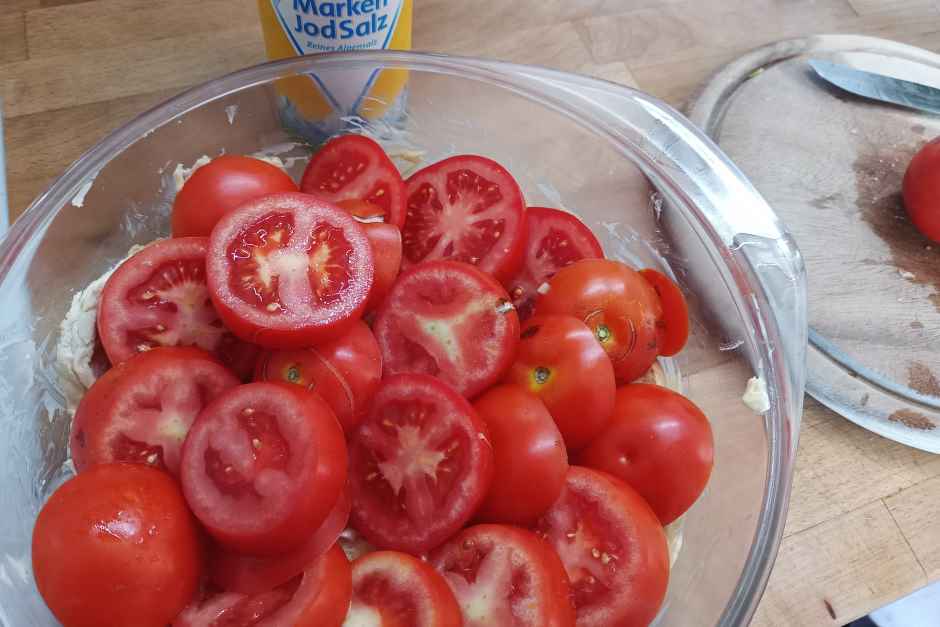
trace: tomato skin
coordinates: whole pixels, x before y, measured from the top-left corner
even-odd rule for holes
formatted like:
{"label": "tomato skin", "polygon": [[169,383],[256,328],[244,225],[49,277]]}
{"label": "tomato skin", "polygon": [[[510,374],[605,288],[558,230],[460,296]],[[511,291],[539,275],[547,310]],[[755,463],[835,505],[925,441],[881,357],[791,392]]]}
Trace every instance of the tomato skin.
{"label": "tomato skin", "polygon": [[165,627],[196,593],[202,564],[197,526],[175,481],[164,472],[144,466],[129,464],[101,464],[68,481],[57,490],[41,510],[33,531],[32,560],[37,587],[54,614],[66,627],[123,627],[127,625]]}
{"label": "tomato skin", "polygon": [[536,301],[536,313],[573,315],[589,326],[611,359],[618,382],[627,383],[639,377],[649,369],[660,350],[656,323],[662,316],[662,307],[654,289],[638,272],[619,262],[605,259],[584,259],[562,269],[549,281],[549,290]]}
{"label": "tomato skin", "polygon": [[659,354],[665,356],[671,356],[680,352],[687,342],[689,333],[689,312],[687,303],[684,296],[678,286],[668,277],[662,273],[648,268],[639,272],[655,290],[660,300],[662,312],[662,316],[656,323],[659,340]]}
{"label": "tomato skin", "polygon": [[471,518],[482,502],[493,480],[493,453],[485,425],[467,400],[445,383],[429,375],[401,374],[385,378],[374,400],[372,410],[350,441],[349,449],[350,461],[349,484],[352,501],[351,524],[374,547],[421,554],[445,541]]}
{"label": "tomato skin", "polygon": [[[270,383],[251,383],[232,389],[208,405],[193,425],[183,447],[181,469],[183,490],[192,511],[215,540],[227,550],[261,556],[274,556],[298,549],[323,522],[333,509],[346,481],[347,453],[342,430],[331,409],[319,396],[293,385]],[[229,474],[225,468],[237,469],[237,473]]]}
{"label": "tomato skin", "polygon": [[211,232],[206,262],[209,293],[222,321],[238,338],[271,349],[295,348],[313,345],[343,335],[362,314],[374,280],[374,263],[371,245],[360,224],[351,216],[334,205],[306,194],[284,193],[264,196],[242,205],[222,218]]}
{"label": "tomato skin", "polygon": [[495,479],[476,515],[478,521],[506,523],[526,526],[532,524],[556,500],[562,489],[568,468],[568,456],[562,436],[545,406],[538,397],[517,384],[503,384],[490,389],[475,401],[474,408],[487,426],[494,453]]}
{"label": "tomato skin", "polygon": [[543,207],[528,207],[526,211],[526,243],[522,268],[505,284],[520,318],[524,321],[533,315],[539,287],[563,267],[585,258],[604,258],[603,249],[591,230],[576,216],[565,211]]}
{"label": "tomato skin", "polygon": [[344,492],[340,496],[330,513],[317,530],[296,550],[285,554],[272,557],[259,557],[231,552],[217,547],[209,559],[209,580],[224,591],[248,594],[260,594],[288,583],[293,578],[300,574],[310,565],[326,553],[334,545],[347,524],[351,507],[351,501],[348,494]]}
{"label": "tomato skin", "polygon": [[564,315],[537,315],[523,324],[516,359],[505,380],[518,384],[539,397],[543,401],[563,436],[568,450],[575,451],[590,442],[606,425],[613,410],[615,390],[614,370],[608,357],[589,328],[576,317]]}
{"label": "tomato skin", "polygon": [[404,270],[422,262],[445,259],[473,264],[502,282],[511,278],[521,267],[525,245],[525,201],[518,184],[505,168],[491,159],[475,155],[457,155],[427,166],[411,175],[405,182],[407,216],[402,229]]}
{"label": "tomato skin", "polygon": [[82,472],[95,464],[111,462],[131,462],[151,465],[178,475],[182,448],[189,428],[205,405],[239,384],[238,378],[206,352],[195,348],[159,347],[138,355],[108,370],[92,386],[77,406],[70,437],[70,448],[77,471]]}
{"label": "tomato skin", "polygon": [[348,609],[351,595],[351,566],[340,548],[334,545],[329,551],[305,569],[303,573],[289,584],[258,594],[252,595],[230,592],[223,592],[202,600],[191,603],[172,623],[173,627],[242,627],[248,625],[257,625],[265,627],[338,627],[342,625]]}
{"label": "tomato skin", "polygon": [[420,373],[436,376],[455,388],[466,397],[472,398],[499,380],[512,363],[519,334],[518,318],[503,287],[490,276],[470,264],[444,260],[421,263],[402,273],[377,313],[373,328],[382,353],[384,374]]}
{"label": "tomato skin", "polygon": [[940,138],[935,138],[923,146],[913,157],[905,173],[902,184],[902,194],[905,208],[913,224],[924,236],[935,242],[940,243],[940,183],[940,175],[937,170],[940,166]]}
{"label": "tomato skin", "polygon": [[701,494],[709,479],[714,459],[713,435],[708,419],[690,400],[670,389],[651,384],[631,384],[618,389],[613,419],[589,446],[578,454],[579,464],[607,472],[625,481],[646,499],[665,527],[686,512]]}
{"label": "tomato skin", "polygon": [[366,310],[374,310],[380,306],[397,278],[401,267],[402,257],[402,243],[401,232],[396,226],[382,223],[363,224],[364,231],[372,246],[375,268],[375,279],[366,306]]}
{"label": "tomato skin", "polygon": [[[568,577],[560,558],[550,546],[529,530],[511,526],[484,524],[466,528],[432,553],[430,560],[434,567],[445,576],[462,608],[465,627],[485,627],[489,625],[504,625],[540,627],[574,627],[576,623]],[[521,591],[515,590],[513,584],[518,578],[527,582]],[[514,593],[523,598],[512,599]],[[521,606],[522,612],[513,611]]]}
{"label": "tomato skin", "polygon": [[333,409],[346,434],[351,434],[366,416],[382,376],[382,359],[379,347],[371,331],[366,324],[356,320],[347,333],[336,339],[327,341],[312,348],[265,352],[258,360],[254,380],[290,383],[318,393]]}
{"label": "tomato skin", "polygon": [[353,201],[362,201],[378,208],[385,222],[400,228],[405,221],[405,185],[397,168],[377,142],[363,135],[349,134],[331,139],[312,156],[303,174],[300,187],[302,191],[337,204]]}
{"label": "tomato skin", "polygon": [[654,619],[665,597],[669,575],[669,555],[666,537],[657,517],[640,495],[621,480],[602,472],[578,466],[571,466],[561,496],[536,525],[536,532],[555,548],[568,574],[579,627],[607,627],[611,625],[644,627]]}
{"label": "tomato skin", "polygon": [[376,625],[380,627],[462,627],[460,609],[447,582],[428,563],[408,554],[395,551],[375,551],[353,561],[353,596],[347,621],[348,625]]}
{"label": "tomato skin", "polygon": [[297,192],[298,188],[291,178],[280,168],[255,158],[236,155],[222,155],[196,170],[184,184],[174,200],[171,218],[172,237],[208,236],[221,217],[246,202],[267,194],[282,192]]}

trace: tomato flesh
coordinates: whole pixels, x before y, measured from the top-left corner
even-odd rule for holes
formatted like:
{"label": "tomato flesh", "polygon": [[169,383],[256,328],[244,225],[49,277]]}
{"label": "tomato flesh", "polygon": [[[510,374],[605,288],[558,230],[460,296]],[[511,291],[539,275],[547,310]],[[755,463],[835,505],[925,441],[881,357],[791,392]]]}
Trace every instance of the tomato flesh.
{"label": "tomato flesh", "polygon": [[369,416],[350,441],[350,487],[353,504],[351,519],[354,528],[376,547],[401,550],[418,554],[440,544],[470,519],[484,498],[493,476],[492,449],[488,441],[484,425],[468,402],[454,390],[439,380],[426,375],[395,375],[384,380],[376,396]]}
{"label": "tomato flesh", "polygon": [[689,315],[688,306],[682,293],[676,284],[667,276],[653,269],[644,269],[639,272],[655,290],[661,304],[662,316],[656,323],[659,340],[659,355],[670,356],[677,354],[686,344],[689,333]]}
{"label": "tomato flesh", "polygon": [[940,194],[940,177],[937,170],[940,165],[940,140],[934,139],[923,146],[912,159],[905,173],[902,184],[902,193],[905,209],[914,226],[926,237],[935,242],[940,243],[940,203],[937,199]]}
{"label": "tomato flesh", "polygon": [[449,158],[429,166],[415,173],[406,181],[407,215],[402,231],[404,270],[425,260],[448,259],[472,264],[502,280],[510,278],[519,268],[525,243],[525,206],[521,191],[509,172],[493,160],[473,155],[462,155]]}
{"label": "tomato flesh", "polygon": [[264,556],[275,555],[298,549],[323,522],[334,507],[345,482],[347,457],[342,431],[331,409],[320,397],[293,386],[269,383],[252,383],[233,389],[209,405],[192,427],[183,449],[181,475],[184,492],[192,510],[216,541],[229,550]]}
{"label": "tomato flesh", "polygon": [[373,282],[373,258],[368,238],[354,219],[334,206],[304,194],[275,194],[257,199],[228,214],[218,223],[210,238],[207,264],[210,295],[223,320],[238,336],[269,348],[297,348],[342,335],[361,314]]}

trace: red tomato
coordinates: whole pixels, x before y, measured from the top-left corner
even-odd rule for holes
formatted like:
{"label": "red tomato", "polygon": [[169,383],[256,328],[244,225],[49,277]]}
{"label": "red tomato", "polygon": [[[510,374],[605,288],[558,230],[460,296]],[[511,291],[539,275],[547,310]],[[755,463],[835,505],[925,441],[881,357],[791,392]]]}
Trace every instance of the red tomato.
{"label": "red tomato", "polygon": [[483,423],[466,399],[438,379],[425,375],[395,375],[384,380],[374,400],[372,411],[350,442],[350,486],[352,502],[351,525],[376,547],[402,550],[417,554],[435,547],[453,534],[471,518],[482,501],[493,477],[493,453]]}
{"label": "red tomato", "polygon": [[511,364],[519,334],[518,318],[504,289],[489,276],[468,264],[450,261],[436,261],[419,265],[403,273],[388,295],[376,318],[373,328],[382,353],[384,374],[419,373],[433,375],[449,383],[467,397],[473,397],[497,381]]}
{"label": "red tomato", "polygon": [[223,393],[239,384],[237,377],[204,352],[193,348],[173,348],[167,347],[150,350],[114,367],[97,380],[82,399],[77,408],[71,432],[71,451],[76,468],[80,473],[95,464],[119,461],[147,464],[178,474],[183,443],[193,422],[204,407]]}
{"label": "red tomato", "polygon": [[392,551],[377,551],[359,558],[352,564],[353,594],[349,612],[345,624],[350,627],[358,625],[382,627],[462,627],[460,609],[446,581],[427,563],[408,554]]}
{"label": "red tomato", "polygon": [[481,521],[517,524],[525,526],[533,523],[559,497],[568,468],[567,452],[560,432],[542,401],[519,385],[507,384],[492,388],[477,399],[474,408],[487,426],[494,453],[495,480],[476,516]]}
{"label": "red tomato", "polygon": [[241,341],[224,328],[209,299],[206,277],[206,255],[208,240],[202,236],[162,240],[151,244],[120,265],[107,281],[101,295],[97,318],[98,334],[110,362],[116,365],[157,346],[194,346],[216,354],[222,362],[242,377],[250,376],[258,349]]}
{"label": "red tomato", "polygon": [[568,578],[561,560],[551,547],[530,531],[506,525],[479,525],[465,529],[431,554],[431,562],[443,575],[453,590],[462,610],[465,627],[486,627],[494,625],[521,627],[575,627],[575,615]]}
{"label": "red tomato", "polygon": [[917,229],[926,237],[940,244],[940,138],[936,138],[923,146],[915,155],[908,166],[903,179],[902,188],[903,201],[909,217]]}
{"label": "red tomato", "polygon": [[346,478],[347,456],[342,431],[331,409],[319,396],[287,384],[253,383],[232,389],[208,405],[191,428],[183,449],[181,471],[183,490],[190,507],[212,536],[224,547],[233,551],[261,555],[275,555],[298,549],[323,522],[340,496]]}
{"label": "red tomato", "polygon": [[260,381],[278,381],[296,384],[320,394],[333,410],[347,434],[352,433],[365,416],[382,375],[382,360],[378,345],[370,329],[362,321],[356,321],[345,335],[312,348],[266,352],[258,360],[255,378]]}
{"label": "red tomato", "polygon": [[654,289],[659,297],[662,308],[662,317],[656,321],[659,343],[659,354],[666,356],[676,355],[685,346],[689,333],[689,313],[686,301],[679,287],[667,276],[653,269],[644,269],[639,272]]}
{"label": "red tomato", "polygon": [[233,155],[223,155],[214,159],[208,164],[198,168],[186,181],[174,200],[171,221],[173,237],[208,236],[222,216],[244,203],[267,194],[298,191],[297,185],[284,171],[273,165],[252,157]]}
{"label": "red tomato", "polygon": [[393,162],[389,159],[379,144],[369,138],[359,135],[344,135],[330,140],[312,156],[302,177],[301,190],[306,193],[315,195],[333,203],[352,200],[363,200],[376,207],[385,222],[401,227],[405,219],[405,193],[402,178]]}
{"label": "red tomato", "polygon": [[373,257],[369,240],[356,220],[333,205],[303,193],[270,195],[246,203],[220,220],[210,237],[207,258],[207,274],[210,296],[223,321],[238,337],[270,348],[294,348],[319,342],[342,335],[361,314],[373,282]]}
{"label": "red tomato", "polygon": [[606,428],[579,456],[579,464],[611,473],[630,484],[650,505],[663,525],[668,525],[685,512],[698,498],[708,481],[713,465],[714,452],[712,431],[708,420],[698,407],[685,397],[664,387],[648,384],[631,384],[618,389],[613,418]]}
{"label": "red tomato", "polygon": [[256,595],[227,592],[216,594],[201,602],[191,604],[173,622],[173,627],[247,627],[256,625],[260,627],[341,627],[349,607],[351,592],[351,566],[340,548],[336,545],[306,569],[301,575],[287,584]]}
{"label": "red tomato", "polygon": [[557,551],[570,579],[579,627],[608,627],[612,625],[646,627],[656,615],[665,597],[669,573],[669,556],[665,534],[656,516],[640,495],[623,482],[609,475],[573,465],[569,471],[565,487],[559,499],[538,523],[537,530]]}
{"label": "red tomato", "polygon": [[630,382],[645,373],[653,363],[659,351],[657,321],[662,319],[662,306],[652,286],[636,271],[619,262],[600,259],[584,259],[562,269],[549,281],[549,291],[537,299],[536,310],[538,314],[559,314],[574,315],[586,323],[611,359],[617,380],[621,382]]}
{"label": "red tomato", "polygon": [[165,473],[145,466],[125,464],[103,464],[73,478],[62,485],[42,508],[33,531],[32,565],[39,592],[57,618],[68,627],[165,627],[197,591],[202,559],[197,526],[175,481]]}
{"label": "red tomato", "polygon": [[574,215],[561,210],[541,207],[529,207],[526,211],[526,242],[523,265],[516,275],[506,283],[508,290],[521,320],[525,320],[533,314],[539,286],[546,282],[560,269],[584,258],[603,258],[604,254],[600,244],[589,228]]}
{"label": "red tomato", "polygon": [[525,202],[518,185],[507,170],[494,161],[480,156],[462,155],[448,158],[416,172],[406,182],[406,201],[407,215],[402,232],[405,269],[423,261],[449,259],[473,264],[502,281],[510,279],[520,267],[525,246]]}
{"label": "red tomato", "polygon": [[591,441],[607,423],[613,410],[615,391],[614,371],[610,361],[591,331],[583,322],[571,316],[551,315],[536,315],[523,325],[516,359],[507,376],[507,380],[519,384],[539,397],[544,403],[559,429],[569,450],[576,450]]}
{"label": "red tomato", "polygon": [[253,595],[262,593],[284,585],[301,573],[312,563],[327,552],[336,542],[348,521],[351,505],[349,494],[342,493],[328,516],[316,531],[297,550],[281,555],[270,557],[258,557],[217,549],[212,556],[209,566],[209,578],[213,584],[226,591]]}
{"label": "red tomato", "polygon": [[380,306],[397,278],[400,270],[402,259],[402,241],[400,229],[392,225],[381,223],[372,223],[362,225],[372,246],[375,268],[375,276],[373,286],[366,307],[371,310]]}

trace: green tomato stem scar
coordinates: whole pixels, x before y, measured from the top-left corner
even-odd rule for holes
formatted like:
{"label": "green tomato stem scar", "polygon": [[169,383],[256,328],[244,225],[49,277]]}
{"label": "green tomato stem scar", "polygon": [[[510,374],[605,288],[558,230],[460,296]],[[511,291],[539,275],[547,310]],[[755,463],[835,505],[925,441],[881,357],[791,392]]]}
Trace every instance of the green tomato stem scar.
{"label": "green tomato stem scar", "polygon": [[600,342],[604,342],[610,339],[612,334],[608,326],[602,324],[595,327],[595,334],[597,338]]}
{"label": "green tomato stem scar", "polygon": [[535,368],[534,373],[534,379],[536,383],[540,385],[546,383],[550,377],[551,372],[548,368],[541,366]]}
{"label": "green tomato stem scar", "polygon": [[299,369],[296,365],[292,365],[287,369],[286,373],[286,377],[289,382],[294,383],[298,383],[301,377]]}

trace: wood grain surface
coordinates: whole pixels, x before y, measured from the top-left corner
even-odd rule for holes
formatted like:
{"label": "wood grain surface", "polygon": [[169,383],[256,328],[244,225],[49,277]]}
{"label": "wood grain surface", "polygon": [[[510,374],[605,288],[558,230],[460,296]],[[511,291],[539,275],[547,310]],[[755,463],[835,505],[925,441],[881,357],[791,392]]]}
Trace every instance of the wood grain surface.
{"label": "wood grain surface", "polygon": [[[71,162],[107,132],[187,86],[265,60],[254,0],[0,0],[0,92],[5,116],[10,204],[15,217]],[[416,0],[414,33],[415,49],[494,57],[585,73],[636,86],[679,106],[716,69],[743,52],[778,39],[822,32],[871,34],[940,51],[940,2],[915,0],[528,0],[502,1]],[[940,459],[871,435],[807,398],[789,518],[781,551],[754,624],[761,626],[841,625],[940,576]]]}

